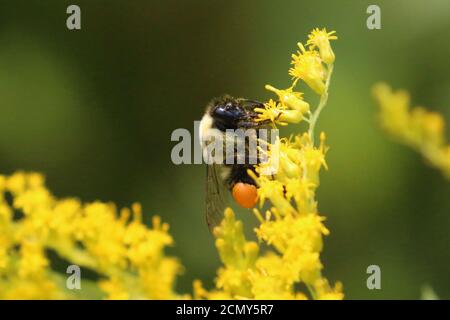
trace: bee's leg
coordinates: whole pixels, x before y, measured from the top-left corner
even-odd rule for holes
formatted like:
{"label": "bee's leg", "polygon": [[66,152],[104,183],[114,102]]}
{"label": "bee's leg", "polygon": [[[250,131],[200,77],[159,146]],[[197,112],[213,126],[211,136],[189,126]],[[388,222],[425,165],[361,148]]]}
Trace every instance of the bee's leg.
{"label": "bee's leg", "polygon": [[243,120],[238,122],[238,127],[246,129],[257,128],[261,127],[262,126],[267,125],[271,123],[270,119],[266,119],[268,120],[259,121],[251,120]]}

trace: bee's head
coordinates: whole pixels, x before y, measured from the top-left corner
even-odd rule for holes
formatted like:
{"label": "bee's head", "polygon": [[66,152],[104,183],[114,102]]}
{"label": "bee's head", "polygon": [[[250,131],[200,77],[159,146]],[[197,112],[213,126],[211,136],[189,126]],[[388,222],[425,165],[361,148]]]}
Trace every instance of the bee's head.
{"label": "bee's head", "polygon": [[237,100],[229,96],[224,97],[213,101],[210,113],[214,121],[215,126],[221,130],[228,129],[236,129],[238,122],[246,117],[246,112],[244,108],[240,104]]}

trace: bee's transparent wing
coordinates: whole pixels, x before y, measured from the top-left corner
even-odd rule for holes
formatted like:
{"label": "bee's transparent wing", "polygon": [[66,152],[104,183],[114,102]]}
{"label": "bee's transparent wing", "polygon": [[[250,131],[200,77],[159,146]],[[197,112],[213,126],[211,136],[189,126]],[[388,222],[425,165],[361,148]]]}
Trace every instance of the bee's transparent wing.
{"label": "bee's transparent wing", "polygon": [[212,232],[215,226],[219,225],[223,218],[224,210],[226,206],[227,202],[226,198],[227,196],[227,190],[225,182],[221,177],[220,174],[221,165],[216,164],[207,165],[206,198],[206,219],[208,226],[209,230]]}
{"label": "bee's transparent wing", "polygon": [[242,98],[238,98],[239,102],[240,102],[244,109],[252,111],[256,108],[258,107],[260,108],[264,107],[264,103],[261,102],[256,100]]}

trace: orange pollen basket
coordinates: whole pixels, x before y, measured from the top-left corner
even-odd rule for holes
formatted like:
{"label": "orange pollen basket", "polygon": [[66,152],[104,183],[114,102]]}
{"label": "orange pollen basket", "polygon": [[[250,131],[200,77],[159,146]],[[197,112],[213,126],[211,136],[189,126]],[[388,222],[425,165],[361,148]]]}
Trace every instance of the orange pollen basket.
{"label": "orange pollen basket", "polygon": [[239,182],[233,186],[232,191],[232,195],[237,204],[238,204],[242,207],[247,208],[251,208],[255,206],[257,202],[257,188],[253,185],[245,183]]}

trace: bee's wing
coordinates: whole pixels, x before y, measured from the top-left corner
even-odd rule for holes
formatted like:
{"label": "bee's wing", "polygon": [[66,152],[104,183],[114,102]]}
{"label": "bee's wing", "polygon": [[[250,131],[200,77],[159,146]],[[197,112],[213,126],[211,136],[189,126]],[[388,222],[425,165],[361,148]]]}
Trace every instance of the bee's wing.
{"label": "bee's wing", "polygon": [[239,101],[244,109],[251,111],[258,107],[263,109],[264,105],[262,102],[256,100],[241,98],[239,98]]}
{"label": "bee's wing", "polygon": [[212,232],[215,226],[219,225],[222,220],[225,208],[227,203],[226,199],[227,195],[227,190],[225,182],[220,175],[220,171],[221,165],[216,164],[207,165],[206,198],[206,218],[209,230]]}

